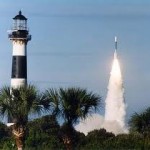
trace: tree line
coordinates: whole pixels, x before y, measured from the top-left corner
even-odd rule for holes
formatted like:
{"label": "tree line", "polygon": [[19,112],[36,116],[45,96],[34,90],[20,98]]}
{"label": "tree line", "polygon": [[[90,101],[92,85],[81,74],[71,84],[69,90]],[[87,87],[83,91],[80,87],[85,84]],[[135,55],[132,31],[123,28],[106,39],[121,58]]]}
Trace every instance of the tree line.
{"label": "tree line", "polygon": [[[134,113],[129,120],[130,134],[121,134],[116,136],[112,133],[107,132],[105,129],[96,130],[89,132],[87,136],[82,133],[78,132],[74,129],[74,125],[79,122],[80,119],[84,119],[91,113],[96,112],[101,105],[101,97],[95,93],[87,91],[86,89],[78,88],[73,87],[71,88],[49,89],[43,92],[38,91],[36,87],[32,85],[26,86],[15,89],[11,89],[8,87],[4,87],[0,89],[0,115],[4,117],[10,117],[13,124],[9,127],[2,123],[0,123],[0,149],[5,150],[16,150],[14,149],[22,150],[20,149],[29,150],[54,150],[58,149],[63,150],[83,150],[116,149],[150,149],[150,108],[140,113]],[[29,120],[29,115],[33,115],[37,113],[40,117],[33,120]],[[57,122],[60,118],[63,123],[61,125]],[[41,116],[41,114],[48,114],[45,116]]]}
{"label": "tree line", "polygon": [[10,127],[12,134],[14,137],[18,150],[22,150],[25,145],[25,140],[27,136],[28,124],[28,119],[29,115],[34,114],[48,113],[56,118],[61,118],[64,122],[61,128],[61,132],[59,134],[66,149],[73,149],[74,145],[74,135],[75,131],[74,126],[79,120],[88,117],[86,116],[94,111],[92,110],[97,110],[100,103],[101,99],[98,95],[91,92],[89,92],[85,89],[77,88],[69,88],[65,89],[61,88],[56,90],[57,89],[49,89],[42,93],[37,90],[35,86],[31,85],[21,87],[17,88],[13,88],[5,87],[0,90],[0,114],[5,117],[7,117],[11,120],[12,124]]}

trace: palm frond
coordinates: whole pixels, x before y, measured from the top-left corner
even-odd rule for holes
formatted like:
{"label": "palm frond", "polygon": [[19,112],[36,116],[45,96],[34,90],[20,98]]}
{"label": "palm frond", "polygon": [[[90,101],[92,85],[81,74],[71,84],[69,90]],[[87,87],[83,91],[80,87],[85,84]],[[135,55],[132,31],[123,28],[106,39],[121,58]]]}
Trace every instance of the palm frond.
{"label": "palm frond", "polygon": [[87,92],[87,90],[86,89],[76,88],[71,88],[65,89],[61,88],[59,89],[60,105],[60,110],[62,114],[63,118],[64,116],[65,121],[70,122],[73,124],[78,122],[80,118],[84,119],[88,114],[93,112],[93,110],[97,110],[99,105],[101,101],[101,99],[98,95]]}
{"label": "palm frond", "polygon": [[44,107],[43,105],[43,101],[42,97],[40,100],[39,95],[39,93],[35,86],[31,85],[27,85],[27,86],[20,87],[16,89],[12,88],[11,90],[9,87],[5,87],[1,89],[0,90],[0,114],[3,116],[9,115],[10,116],[13,118],[15,118],[19,122],[26,123],[28,119],[27,119],[29,114],[34,113],[32,112],[40,114]]}
{"label": "palm frond", "polygon": [[46,90],[47,91],[43,94],[46,96],[46,102],[48,105],[48,107],[50,111],[53,115],[56,115],[57,114],[58,116],[59,112],[59,98],[57,90],[53,89],[50,89]]}

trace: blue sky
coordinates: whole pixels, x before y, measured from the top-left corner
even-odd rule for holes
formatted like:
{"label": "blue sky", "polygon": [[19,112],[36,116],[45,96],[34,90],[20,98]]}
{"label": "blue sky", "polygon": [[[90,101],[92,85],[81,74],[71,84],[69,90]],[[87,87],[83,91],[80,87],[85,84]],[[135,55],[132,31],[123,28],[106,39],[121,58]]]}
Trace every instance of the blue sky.
{"label": "blue sky", "polygon": [[128,106],[127,110],[128,116],[135,112],[139,112],[149,106],[150,106],[150,54],[150,2],[147,0],[122,0],[124,1],[116,0],[31,0],[22,1],[18,0],[2,0],[0,3],[0,66],[0,82],[1,86],[10,84],[11,70],[11,63],[12,45],[7,36],[7,30],[11,28],[12,24],[12,18],[19,13],[17,12],[21,9],[23,13],[28,19],[28,25],[33,38],[28,44],[28,82],[37,85],[40,89],[44,89],[54,87],[61,87],[78,86],[86,88],[101,95],[105,101],[110,70],[113,57],[114,47],[114,36],[118,36],[118,52],[122,68],[124,80],[126,102]]}

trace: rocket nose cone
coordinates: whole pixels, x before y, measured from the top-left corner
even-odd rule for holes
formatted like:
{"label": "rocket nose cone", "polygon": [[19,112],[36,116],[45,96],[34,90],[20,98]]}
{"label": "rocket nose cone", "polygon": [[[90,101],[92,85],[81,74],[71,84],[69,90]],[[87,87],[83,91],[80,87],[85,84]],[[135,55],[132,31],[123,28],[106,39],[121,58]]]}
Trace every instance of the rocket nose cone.
{"label": "rocket nose cone", "polygon": [[117,36],[115,36],[115,42],[117,42]]}

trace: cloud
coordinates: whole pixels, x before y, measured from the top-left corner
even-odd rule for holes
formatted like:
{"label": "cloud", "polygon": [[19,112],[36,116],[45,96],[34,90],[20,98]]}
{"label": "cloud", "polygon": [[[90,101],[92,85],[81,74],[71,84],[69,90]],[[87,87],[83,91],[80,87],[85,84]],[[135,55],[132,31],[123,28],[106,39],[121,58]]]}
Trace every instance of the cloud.
{"label": "cloud", "polygon": [[101,126],[104,120],[103,116],[102,116],[98,114],[94,114],[91,116],[87,117],[87,119],[86,119],[83,121],[82,121],[77,125],[75,127],[76,130],[82,132],[86,135],[89,134],[87,133],[95,129],[100,129]]}
{"label": "cloud", "polygon": [[105,128],[108,132],[112,132],[116,135],[124,133],[128,133],[128,129],[126,128],[122,128],[117,121],[107,121],[105,120],[101,126],[101,128]]}
{"label": "cloud", "polygon": [[105,121],[103,116],[98,114],[94,114],[91,116],[87,117],[87,119],[84,119],[86,120],[80,122],[79,124],[75,126],[75,129],[80,132],[83,132],[86,136],[88,133],[89,132],[97,129],[98,130],[102,128],[104,128],[109,132],[111,132],[115,134],[115,135],[124,133],[128,133],[128,129],[127,128],[123,129],[119,124],[119,123],[116,122],[118,121]]}

